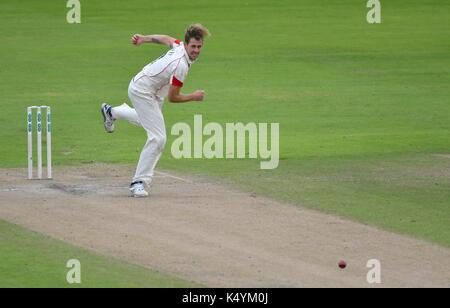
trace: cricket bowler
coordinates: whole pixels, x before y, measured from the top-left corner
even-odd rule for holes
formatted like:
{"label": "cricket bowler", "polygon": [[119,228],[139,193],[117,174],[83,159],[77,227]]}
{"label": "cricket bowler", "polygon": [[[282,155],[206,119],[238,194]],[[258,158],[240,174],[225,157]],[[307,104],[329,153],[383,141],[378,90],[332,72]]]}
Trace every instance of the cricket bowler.
{"label": "cricket bowler", "polygon": [[128,90],[128,95],[134,107],[130,107],[125,103],[115,108],[104,102],[101,107],[105,130],[109,133],[114,132],[114,120],[126,120],[133,124],[143,127],[147,133],[147,141],[141,153],[134,177],[129,188],[133,197],[147,197],[148,193],[145,189],[151,185],[155,167],[163,151],[166,141],[166,132],[162,108],[166,96],[171,103],[183,103],[191,101],[202,101],[204,97],[204,90],[198,90],[190,94],[184,94],[180,93],[189,70],[191,66],[200,55],[205,38],[209,35],[209,30],[200,24],[193,24],[186,29],[184,42],[166,35],[145,35],[137,34],[133,35],[131,40],[132,44],[139,46],[144,43],[164,44],[171,48],[167,53],[144,67],[130,82]]}

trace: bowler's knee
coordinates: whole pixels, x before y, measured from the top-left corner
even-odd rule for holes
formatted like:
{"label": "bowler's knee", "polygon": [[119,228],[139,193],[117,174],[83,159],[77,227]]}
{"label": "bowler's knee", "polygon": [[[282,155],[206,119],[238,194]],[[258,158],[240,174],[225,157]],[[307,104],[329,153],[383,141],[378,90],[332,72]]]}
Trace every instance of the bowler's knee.
{"label": "bowler's knee", "polygon": [[161,149],[162,151],[164,148],[167,140],[166,136],[160,136],[158,139],[158,145]]}
{"label": "bowler's knee", "polygon": [[149,141],[154,143],[158,149],[162,151],[164,148],[166,143],[166,139],[167,139],[165,135],[151,135],[153,136],[149,136]]}

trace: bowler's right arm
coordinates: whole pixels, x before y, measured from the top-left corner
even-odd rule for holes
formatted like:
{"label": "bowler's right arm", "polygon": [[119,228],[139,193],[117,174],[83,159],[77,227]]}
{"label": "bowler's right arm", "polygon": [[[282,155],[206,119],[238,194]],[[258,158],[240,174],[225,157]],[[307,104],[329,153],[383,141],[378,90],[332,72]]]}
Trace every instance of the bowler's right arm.
{"label": "bowler's right arm", "polygon": [[169,91],[168,94],[168,98],[169,102],[174,103],[183,103],[193,101],[203,101],[204,97],[204,91],[202,90],[198,90],[193,93],[189,94],[181,94],[180,91],[180,87],[174,85],[170,85]]}

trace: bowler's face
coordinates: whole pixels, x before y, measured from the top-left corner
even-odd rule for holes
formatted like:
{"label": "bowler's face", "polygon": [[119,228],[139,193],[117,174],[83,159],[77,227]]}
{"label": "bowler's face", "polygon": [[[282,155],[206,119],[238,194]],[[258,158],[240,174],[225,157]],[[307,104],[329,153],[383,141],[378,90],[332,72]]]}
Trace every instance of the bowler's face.
{"label": "bowler's face", "polygon": [[197,59],[200,54],[202,46],[203,46],[203,41],[201,40],[196,40],[195,38],[191,38],[188,44],[187,45],[185,44],[186,49],[190,59],[193,61]]}

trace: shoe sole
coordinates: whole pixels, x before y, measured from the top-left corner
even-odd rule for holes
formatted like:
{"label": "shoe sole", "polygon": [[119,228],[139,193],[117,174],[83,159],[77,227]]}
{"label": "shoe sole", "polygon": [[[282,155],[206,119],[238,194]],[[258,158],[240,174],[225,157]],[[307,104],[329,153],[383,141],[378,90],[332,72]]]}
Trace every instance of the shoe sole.
{"label": "shoe sole", "polygon": [[144,195],[139,195],[135,194],[132,192],[131,191],[131,196],[135,198],[142,198],[150,196],[149,195],[148,193]]}
{"label": "shoe sole", "polygon": [[104,121],[104,127],[106,132],[109,133],[113,133],[114,131],[115,130],[109,131],[107,128],[106,123],[105,125],[106,121],[106,117],[104,109],[104,105],[106,105],[104,102],[101,106],[101,113],[103,117]]}
{"label": "shoe sole", "polygon": [[147,195],[132,195],[132,197],[137,198],[145,198],[149,196]]}

